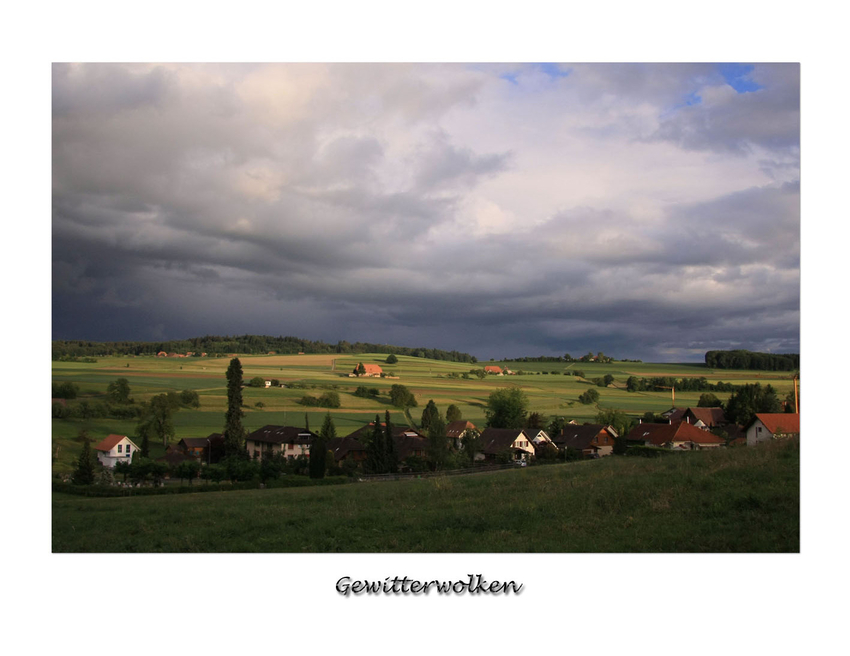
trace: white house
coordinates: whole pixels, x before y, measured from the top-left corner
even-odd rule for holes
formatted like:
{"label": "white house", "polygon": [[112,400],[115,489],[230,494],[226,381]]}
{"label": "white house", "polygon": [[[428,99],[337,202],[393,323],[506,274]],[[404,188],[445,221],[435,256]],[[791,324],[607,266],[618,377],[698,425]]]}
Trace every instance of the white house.
{"label": "white house", "polygon": [[785,413],[757,413],[755,417],[746,428],[747,446],[752,446],[760,442],[796,435],[799,436],[800,429],[799,422],[799,414]]}
{"label": "white house", "polygon": [[127,436],[111,434],[102,441],[93,447],[97,453],[98,461],[104,466],[110,468],[114,468],[115,464],[120,461],[131,462],[132,454],[139,449]]}

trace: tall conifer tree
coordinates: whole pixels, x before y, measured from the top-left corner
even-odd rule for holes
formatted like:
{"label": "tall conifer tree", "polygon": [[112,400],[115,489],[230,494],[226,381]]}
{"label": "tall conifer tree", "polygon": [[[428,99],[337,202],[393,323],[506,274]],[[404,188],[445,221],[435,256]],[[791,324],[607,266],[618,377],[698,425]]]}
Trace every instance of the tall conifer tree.
{"label": "tall conifer tree", "polygon": [[239,455],[244,452],[242,441],[243,437],[242,419],[244,414],[241,408],[242,404],[242,391],[243,375],[241,363],[238,358],[233,358],[226,372],[228,405],[226,414],[224,432],[225,456]]}
{"label": "tall conifer tree", "polygon": [[395,447],[395,443],[393,437],[389,411],[386,411],[385,418],[385,443],[386,455],[385,459],[386,471],[390,473],[396,473],[398,465]]}

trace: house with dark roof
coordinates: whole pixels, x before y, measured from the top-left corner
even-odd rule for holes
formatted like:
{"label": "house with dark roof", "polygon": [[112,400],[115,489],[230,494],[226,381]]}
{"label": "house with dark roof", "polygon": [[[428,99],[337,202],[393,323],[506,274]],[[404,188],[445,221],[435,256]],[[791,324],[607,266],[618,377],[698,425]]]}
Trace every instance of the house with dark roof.
{"label": "house with dark roof", "polygon": [[753,446],[758,443],[776,439],[799,436],[800,426],[798,413],[757,413],[753,419],[745,428],[747,446]]}
{"label": "house with dark roof", "polygon": [[459,449],[461,445],[461,441],[464,433],[468,430],[477,430],[473,423],[465,420],[457,420],[446,425],[446,435],[455,449]]}
{"label": "house with dark roof", "polygon": [[309,456],[310,446],[318,436],[308,429],[290,426],[266,425],[248,435],[246,439],[246,448],[250,456],[261,459],[266,452],[270,451],[275,455],[280,454],[287,458],[295,458],[302,455]]}
{"label": "house with dark roof", "polygon": [[725,440],[693,425],[685,421],[672,424],[664,424],[642,423],[634,427],[625,437],[628,444],[689,450],[699,450],[719,447],[725,445]]}
{"label": "house with dark roof", "polygon": [[568,448],[580,451],[587,457],[596,455],[603,456],[611,454],[618,434],[612,426],[593,424],[586,424],[582,425],[568,425],[552,440],[561,451]]}
{"label": "house with dark roof", "polygon": [[729,423],[722,408],[718,407],[688,407],[684,412],[681,419],[690,423],[699,428],[703,428],[707,430],[725,425]]}
{"label": "house with dark roof", "polygon": [[511,454],[511,459],[517,461],[525,461],[535,454],[534,448],[531,439],[524,429],[487,428],[480,434],[480,442],[482,446],[482,452],[485,460],[495,460],[499,455],[507,452]]}
{"label": "house with dark roof", "polygon": [[132,454],[139,448],[126,436],[111,434],[92,448],[97,452],[98,461],[105,467],[114,468],[116,463],[120,461],[131,462]]}
{"label": "house with dark roof", "polygon": [[[334,458],[337,463],[347,460],[361,462],[366,459],[366,443],[375,426],[375,422],[371,422],[354,431],[344,438],[338,438],[328,445],[334,454]],[[417,430],[404,426],[391,425],[391,430],[397,461],[401,464],[407,457],[414,456],[425,457],[427,448],[427,441],[424,435]],[[382,421],[379,425],[383,430],[387,424]]]}

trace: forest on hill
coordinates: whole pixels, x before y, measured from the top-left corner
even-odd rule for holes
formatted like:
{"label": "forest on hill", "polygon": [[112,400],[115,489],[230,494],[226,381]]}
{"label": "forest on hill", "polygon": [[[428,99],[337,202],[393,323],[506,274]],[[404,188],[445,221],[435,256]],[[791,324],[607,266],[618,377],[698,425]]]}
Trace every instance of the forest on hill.
{"label": "forest on hill", "polygon": [[769,371],[793,371],[799,369],[799,354],[777,354],[754,352],[743,350],[715,350],[706,352],[705,363],[709,368],[718,369],[739,369]]}
{"label": "forest on hill", "polygon": [[110,342],[99,342],[80,340],[52,341],[52,360],[59,360],[98,356],[135,355],[155,355],[160,352],[200,355],[205,352],[208,356],[235,354],[293,354],[304,353],[317,354],[332,353],[339,354],[380,353],[400,355],[447,361],[475,363],[478,359],[468,353],[421,347],[405,347],[382,344],[340,341],[335,344],[308,340],[290,336],[282,337],[255,335],[236,336],[208,336],[179,340],[151,342],[126,341]]}

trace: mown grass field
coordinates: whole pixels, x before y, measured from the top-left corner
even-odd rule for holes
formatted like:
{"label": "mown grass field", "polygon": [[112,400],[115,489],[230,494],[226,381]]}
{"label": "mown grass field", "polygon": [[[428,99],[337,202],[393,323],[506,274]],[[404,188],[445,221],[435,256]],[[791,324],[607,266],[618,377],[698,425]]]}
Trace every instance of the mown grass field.
{"label": "mown grass field", "polygon": [[[342,407],[330,411],[339,435],[345,435],[390,409],[394,423],[405,423],[402,412],[390,404],[387,393],[395,382],[409,387],[420,405],[411,412],[417,422],[428,399],[433,399],[443,413],[451,402],[459,406],[464,418],[483,428],[485,421],[484,411],[489,394],[497,388],[518,384],[529,396],[530,410],[550,416],[562,416],[579,422],[592,420],[600,408],[621,410],[637,418],[647,411],[660,412],[672,407],[670,392],[628,393],[624,383],[629,376],[705,376],[710,382],[771,383],[783,397],[794,385],[786,373],[716,370],[697,364],[615,362],[610,364],[580,363],[494,363],[530,373],[520,376],[489,376],[483,380],[446,378],[447,373],[461,374],[490,363],[456,363],[401,356],[396,365],[386,365],[384,354],[343,355],[312,355],[240,356],[245,382],[256,376],[279,379],[283,383],[304,383],[308,389],[244,389],[245,425],[250,431],[267,424],[305,425],[305,414],[312,428],[319,428],[327,410],[302,406],[297,402],[306,394],[318,396],[329,386],[337,385]],[[52,375],[55,382],[71,381],[81,386],[78,400],[103,401],[109,383],[123,376],[129,380],[132,397],[141,402],[169,390],[195,389],[200,394],[200,409],[182,409],[174,414],[175,442],[184,437],[202,437],[222,430],[226,405],[226,371],[230,358],[101,357],[96,363],[53,362]],[[53,419],[52,426],[54,473],[70,473],[82,445],[74,439],[82,428],[98,440],[113,432],[133,436],[136,423],[111,419]],[[398,376],[398,380],[346,377],[359,362],[377,364]],[[609,373],[615,377],[610,388],[596,388],[602,395],[598,404],[583,405],[577,401],[579,395],[594,384],[589,380]],[[383,393],[376,399],[363,399],[352,394],[359,385],[376,387]],[[697,404],[700,393],[676,393],[677,407]],[[583,370],[585,379],[564,375],[564,370]]]}
{"label": "mown grass field", "polygon": [[682,453],[656,459],[618,457],[463,476],[389,482],[352,483],[344,486],[240,491],[146,497],[88,498],[53,493],[53,552],[470,552],[799,552],[799,445],[797,441],[766,443],[758,447]]}

